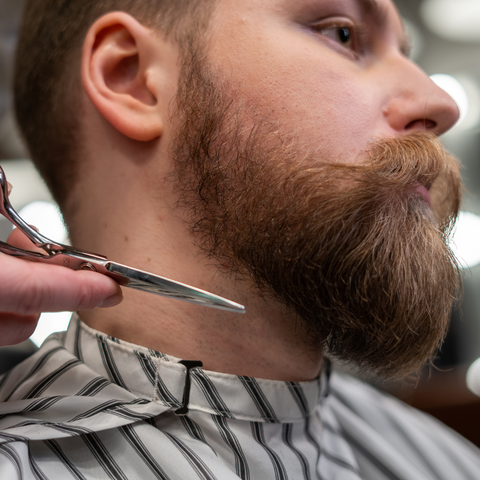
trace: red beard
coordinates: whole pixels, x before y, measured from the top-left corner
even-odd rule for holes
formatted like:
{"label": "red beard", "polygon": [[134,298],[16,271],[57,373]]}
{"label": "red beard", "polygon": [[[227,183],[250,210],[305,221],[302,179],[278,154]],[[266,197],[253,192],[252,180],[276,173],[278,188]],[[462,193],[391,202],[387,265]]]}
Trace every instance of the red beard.
{"label": "red beard", "polygon": [[[305,340],[311,348],[324,348],[327,354],[390,377],[406,375],[417,370],[435,354],[447,331],[452,304],[459,287],[458,267],[446,240],[459,209],[461,190],[458,162],[445,152],[435,136],[420,133],[401,138],[377,141],[356,165],[332,163],[324,159],[299,157],[294,141],[287,141],[263,123],[256,125],[245,139],[241,108],[228,94],[228,89],[212,76],[201,62],[194,58],[184,67],[177,103],[177,114],[181,125],[175,142],[176,178],[183,204],[191,214],[191,228],[198,244],[208,256],[229,265],[230,271],[251,280],[263,295],[281,302],[306,333]],[[417,191],[422,185],[430,189],[432,209]]]}

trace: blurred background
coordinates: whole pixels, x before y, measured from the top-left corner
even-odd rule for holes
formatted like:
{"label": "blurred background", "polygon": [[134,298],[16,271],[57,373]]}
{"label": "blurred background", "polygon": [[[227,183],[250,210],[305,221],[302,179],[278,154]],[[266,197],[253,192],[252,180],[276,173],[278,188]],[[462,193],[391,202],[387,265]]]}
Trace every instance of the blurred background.
{"label": "blurred background", "polygon": [[[432,79],[455,99],[461,111],[461,121],[442,138],[448,149],[460,159],[463,167],[463,177],[467,190],[459,222],[452,243],[463,264],[464,295],[461,302],[453,313],[450,333],[433,367],[426,368],[422,378],[400,383],[376,383],[381,388],[386,389],[408,402],[438,417],[480,446],[480,431],[473,420],[480,416],[480,399],[472,391],[480,395],[480,350],[480,29],[480,0],[395,0],[411,39],[413,60],[421,66]],[[0,162],[14,188],[11,197],[14,208],[30,223],[36,225],[47,237],[66,243],[66,234],[59,213],[44,184],[29,160],[15,125],[11,87],[14,54],[18,29],[24,0],[0,0]],[[67,328],[70,312],[44,314],[32,340],[38,346],[50,332]],[[6,240],[12,226],[0,217],[0,240]]]}

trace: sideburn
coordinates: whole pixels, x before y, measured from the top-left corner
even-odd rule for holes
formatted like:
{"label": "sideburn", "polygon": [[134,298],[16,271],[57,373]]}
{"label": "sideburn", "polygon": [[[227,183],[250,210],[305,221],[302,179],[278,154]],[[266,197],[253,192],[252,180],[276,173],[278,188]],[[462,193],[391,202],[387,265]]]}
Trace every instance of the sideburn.
{"label": "sideburn", "polygon": [[[356,165],[337,164],[316,156],[299,157],[293,144],[261,122],[245,136],[237,101],[228,94],[228,88],[208,73],[204,62],[193,56],[185,66],[177,100],[177,112],[181,126],[175,143],[176,179],[183,205],[189,209],[192,233],[201,249],[220,264],[228,264],[233,272],[249,279],[264,295],[282,303],[294,322],[300,322],[307,332],[306,341],[311,348],[323,348],[330,355],[389,377],[406,375],[416,371],[435,354],[446,334],[452,305],[459,288],[458,266],[446,242],[459,208],[461,188],[458,164],[432,135],[419,134],[376,142]],[[420,184],[429,188],[432,196],[432,210],[414,191]]]}

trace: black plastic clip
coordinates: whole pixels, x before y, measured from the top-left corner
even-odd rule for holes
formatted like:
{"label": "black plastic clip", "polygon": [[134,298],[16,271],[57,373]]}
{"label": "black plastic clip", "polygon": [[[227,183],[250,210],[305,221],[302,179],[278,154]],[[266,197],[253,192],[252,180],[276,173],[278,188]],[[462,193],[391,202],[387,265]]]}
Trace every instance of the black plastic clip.
{"label": "black plastic clip", "polygon": [[323,397],[326,398],[330,393],[330,380],[332,369],[332,365],[330,360],[326,358],[324,358],[325,365],[324,363],[325,379],[326,385],[323,387],[325,388]]}
{"label": "black plastic clip", "polygon": [[203,362],[199,361],[182,360],[179,363],[185,366],[187,369],[185,380],[184,392],[183,397],[183,406],[175,411],[175,415],[188,415],[188,407],[190,394],[191,382],[190,371],[192,368],[203,367]]}

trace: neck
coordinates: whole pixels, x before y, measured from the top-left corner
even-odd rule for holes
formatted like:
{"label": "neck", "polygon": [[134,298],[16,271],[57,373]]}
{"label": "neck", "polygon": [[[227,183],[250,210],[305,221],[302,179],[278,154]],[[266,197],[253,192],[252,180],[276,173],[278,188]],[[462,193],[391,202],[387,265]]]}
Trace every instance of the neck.
{"label": "neck", "polygon": [[[196,305],[123,287],[125,299],[123,303],[113,308],[80,312],[80,316],[89,326],[112,336],[184,359],[202,361],[205,369],[225,373],[288,381],[312,380],[319,374],[322,353],[309,351],[305,347],[305,333],[276,301],[267,301],[246,281],[229,274],[225,275],[208,260],[200,255],[185,227],[178,217],[163,213],[162,219],[145,212],[129,212],[129,206],[125,204],[115,213],[100,213],[97,208],[95,215],[88,222],[82,221],[82,225],[90,225],[89,234],[73,239],[72,245],[105,255],[112,260],[206,290],[245,305],[247,311],[243,315]],[[181,227],[184,235],[174,235],[175,228]],[[100,223],[104,218],[112,219],[106,227]],[[120,222],[119,218],[130,219],[129,223]]]}
{"label": "neck", "polygon": [[314,379],[320,372],[321,356],[307,351],[297,332],[292,328],[281,328],[277,318],[269,314],[270,306],[264,305],[264,316],[252,307],[252,299],[245,298],[247,306],[247,314],[243,315],[208,309],[204,307],[189,305],[174,305],[175,300],[157,298],[150,294],[132,291],[125,291],[125,299],[122,305],[108,310],[97,310],[80,313],[81,318],[91,327],[120,339],[184,359],[202,361],[205,369],[224,373],[285,381],[304,381]]}
{"label": "neck", "polygon": [[[267,301],[252,287],[249,281],[237,277],[229,272],[223,272],[199,252],[175,202],[169,180],[162,182],[158,178],[168,178],[169,167],[162,173],[157,170],[146,145],[143,156],[136,155],[137,162],[123,161],[118,154],[114,165],[107,162],[90,162],[83,178],[72,197],[80,199],[81,208],[71,223],[82,227],[71,229],[72,244],[76,247],[105,255],[111,260],[194,286],[245,305],[247,312],[243,315],[196,305],[123,287],[125,300],[115,308],[80,312],[81,319],[90,326],[109,335],[184,359],[202,361],[205,369],[218,372],[287,381],[304,381],[313,379],[319,375],[322,355],[320,350],[308,350],[305,345],[306,334],[281,305],[272,300]],[[83,195],[81,185],[88,185],[88,194]],[[119,145],[117,152],[129,151]]]}

